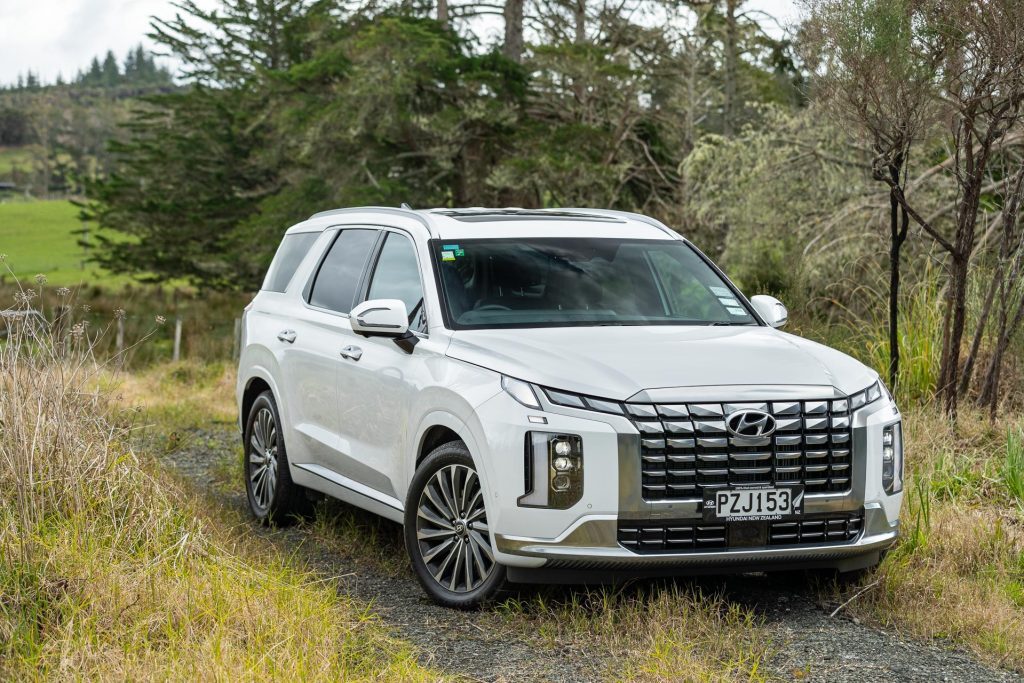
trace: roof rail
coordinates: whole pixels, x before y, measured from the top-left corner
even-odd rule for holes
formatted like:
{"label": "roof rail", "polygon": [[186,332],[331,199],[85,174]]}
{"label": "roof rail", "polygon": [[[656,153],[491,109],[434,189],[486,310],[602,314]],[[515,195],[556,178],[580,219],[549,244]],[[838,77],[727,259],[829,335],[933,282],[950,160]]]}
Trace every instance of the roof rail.
{"label": "roof rail", "polygon": [[607,209],[573,208],[565,208],[559,210],[566,211],[575,211],[586,212],[598,215],[604,215],[612,217],[626,218],[647,224],[657,228],[673,237],[682,237],[679,233],[673,230],[660,221],[645,215],[638,213]]}
{"label": "roof rail", "polygon": [[318,212],[309,217],[309,220],[330,216],[352,213],[381,212],[413,219],[418,222],[426,228],[432,237],[437,237],[432,225],[427,218],[423,216],[420,212],[406,208],[400,208],[377,206],[365,206],[363,207],[354,207],[335,209]]}

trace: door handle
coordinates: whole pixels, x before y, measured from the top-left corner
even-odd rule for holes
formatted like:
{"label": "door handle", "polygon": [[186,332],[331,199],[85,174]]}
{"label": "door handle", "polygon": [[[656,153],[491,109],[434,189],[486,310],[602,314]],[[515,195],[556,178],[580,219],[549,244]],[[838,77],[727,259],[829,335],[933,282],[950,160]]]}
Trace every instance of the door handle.
{"label": "door handle", "polygon": [[357,346],[351,345],[343,348],[340,352],[341,356],[352,361],[359,361],[362,355],[362,349]]}
{"label": "door handle", "polygon": [[292,330],[284,330],[277,335],[278,340],[284,342],[291,344],[295,342],[296,336],[296,332]]}

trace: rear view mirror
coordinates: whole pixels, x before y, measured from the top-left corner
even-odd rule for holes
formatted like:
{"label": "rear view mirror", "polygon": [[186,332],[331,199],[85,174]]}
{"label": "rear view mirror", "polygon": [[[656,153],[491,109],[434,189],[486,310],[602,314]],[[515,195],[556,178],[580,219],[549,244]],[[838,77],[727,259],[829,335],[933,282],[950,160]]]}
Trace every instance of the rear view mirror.
{"label": "rear view mirror", "polygon": [[408,313],[403,301],[395,299],[379,299],[366,301],[353,308],[350,314],[350,321],[353,331],[364,336],[375,336],[400,337],[408,333]]}
{"label": "rear view mirror", "polygon": [[773,297],[765,295],[757,295],[750,298],[751,303],[761,318],[769,325],[774,328],[779,328],[784,326],[788,321],[788,310],[782,302]]}

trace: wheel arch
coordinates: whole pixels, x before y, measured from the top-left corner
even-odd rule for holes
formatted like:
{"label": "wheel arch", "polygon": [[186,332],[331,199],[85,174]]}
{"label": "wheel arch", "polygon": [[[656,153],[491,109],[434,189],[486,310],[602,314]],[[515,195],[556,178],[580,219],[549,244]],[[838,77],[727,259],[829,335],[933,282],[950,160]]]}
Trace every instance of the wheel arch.
{"label": "wheel arch", "polygon": [[447,411],[433,411],[422,418],[413,443],[417,444],[415,451],[409,459],[406,483],[410,481],[425,457],[433,450],[439,446],[452,441],[462,441],[466,446],[476,466],[477,471],[486,485],[490,474],[487,465],[487,455],[482,449],[486,441],[476,437],[470,426],[457,416]]}
{"label": "wheel arch", "polygon": [[246,422],[252,406],[258,396],[265,391],[269,390],[272,394],[283,423],[287,424],[287,407],[280,390],[269,371],[261,366],[255,366],[250,368],[243,382],[239,381],[238,406],[239,430],[244,432]]}

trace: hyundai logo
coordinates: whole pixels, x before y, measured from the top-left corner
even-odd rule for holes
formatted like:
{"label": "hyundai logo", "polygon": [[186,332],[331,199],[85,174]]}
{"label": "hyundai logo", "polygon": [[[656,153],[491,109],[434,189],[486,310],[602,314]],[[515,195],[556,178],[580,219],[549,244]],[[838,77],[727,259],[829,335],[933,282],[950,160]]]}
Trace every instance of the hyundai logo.
{"label": "hyundai logo", "polygon": [[743,410],[734,413],[728,417],[726,424],[729,433],[737,437],[746,438],[768,437],[776,431],[776,419],[768,413],[758,410]]}

